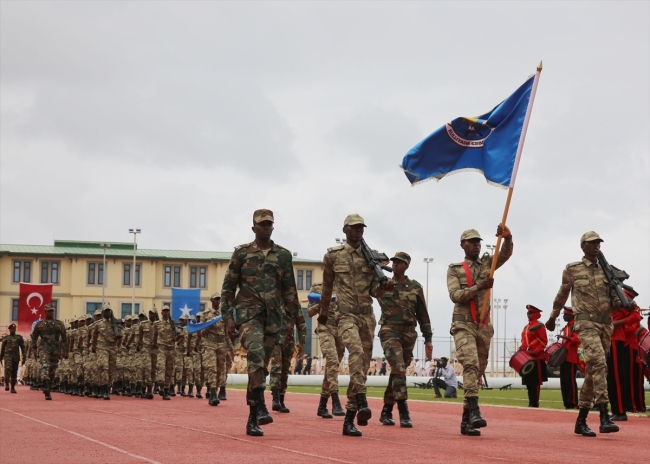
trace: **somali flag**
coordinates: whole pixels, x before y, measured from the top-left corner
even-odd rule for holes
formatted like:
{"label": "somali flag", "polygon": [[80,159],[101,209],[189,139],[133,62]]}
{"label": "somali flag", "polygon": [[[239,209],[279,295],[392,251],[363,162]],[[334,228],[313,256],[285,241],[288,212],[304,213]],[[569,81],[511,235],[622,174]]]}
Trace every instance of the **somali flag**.
{"label": "somali flag", "polygon": [[412,185],[431,179],[439,180],[448,175],[464,171],[474,171],[482,173],[489,184],[504,188],[513,187],[516,174],[517,155],[520,150],[520,142],[523,146],[522,134],[535,80],[535,74],[524,82],[515,92],[489,112],[477,117],[459,117],[441,127],[411,149],[404,157],[401,166]]}
{"label": "somali flag", "polygon": [[172,319],[178,321],[181,316],[184,315],[188,316],[193,315],[195,316],[199,311],[200,307],[200,289],[190,289],[172,288],[172,302],[171,315]]}

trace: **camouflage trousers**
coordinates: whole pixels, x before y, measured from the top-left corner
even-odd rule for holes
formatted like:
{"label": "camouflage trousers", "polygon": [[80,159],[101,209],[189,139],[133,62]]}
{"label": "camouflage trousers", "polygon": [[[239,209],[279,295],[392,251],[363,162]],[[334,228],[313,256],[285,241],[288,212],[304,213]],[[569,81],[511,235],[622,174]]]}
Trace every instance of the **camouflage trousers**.
{"label": "camouflage trousers", "polygon": [[266,387],[266,377],[268,373],[267,367],[278,336],[278,333],[265,333],[265,325],[260,319],[252,319],[240,325],[239,331],[241,345],[247,352],[247,367],[248,377],[247,400],[248,404],[254,404],[256,396],[260,390],[263,391]]}
{"label": "camouflage trousers", "polygon": [[217,388],[223,384],[225,384],[225,379],[227,375],[226,368],[226,360],[227,352],[225,343],[223,344],[213,344],[204,342],[203,345],[201,354],[204,371],[204,378],[207,388]]}
{"label": "camouflage trousers", "polygon": [[491,341],[494,331],[492,324],[484,325],[479,329],[477,324],[462,322],[453,322],[451,328],[451,333],[454,338],[457,359],[461,363],[463,370],[464,406],[468,408],[467,399],[479,396],[479,381],[482,377],[486,369]]}
{"label": "camouflage trousers", "polygon": [[4,381],[7,383],[11,382],[14,383],[17,381],[17,373],[20,360],[19,355],[5,354],[3,358],[4,372]]}
{"label": "camouflage trousers", "polygon": [[152,362],[153,350],[145,346],[140,351],[136,351],[134,363],[135,367],[134,372],[134,378],[135,382],[142,382],[146,386],[153,386],[152,369]]}
{"label": "camouflage trousers", "polygon": [[194,385],[195,383],[194,371],[193,360],[192,356],[183,355],[183,360],[185,368],[185,372],[186,380],[187,384]]}
{"label": "camouflage trousers", "polygon": [[389,405],[393,404],[397,401],[408,400],[406,380],[406,368],[410,364],[413,357],[413,350],[417,338],[417,334],[414,327],[409,330],[398,330],[397,327],[383,326],[379,332],[380,341],[387,361],[391,368],[388,384],[384,396],[384,403]]}
{"label": "camouflage trousers", "polygon": [[47,380],[49,381],[53,381],[55,377],[58,366],[60,354],[58,351],[52,351],[44,350],[40,347],[39,352],[40,378],[43,381]]}
{"label": "camouflage trousers", "polygon": [[191,353],[193,369],[194,383],[197,385],[203,385],[205,381],[204,378],[204,372],[202,359],[202,355],[200,351],[192,351]]}
{"label": "camouflage trousers", "polygon": [[111,385],[113,381],[113,377],[116,371],[117,355],[117,346],[102,346],[98,345],[96,348],[97,380],[97,385]]}
{"label": "camouflage trousers", "polygon": [[339,315],[338,330],[344,345],[349,353],[349,364],[350,379],[347,391],[347,400],[346,409],[353,411],[357,410],[356,394],[366,393],[366,380],[372,354],[375,327],[376,323],[374,314],[361,314],[343,313]]}
{"label": "camouflage trousers", "polygon": [[185,386],[186,382],[186,367],[185,362],[184,351],[180,351],[177,349],[175,353],[174,368],[174,380],[173,378],[175,384],[180,383]]}
{"label": "camouflage trousers", "polygon": [[227,376],[230,371],[232,367],[233,359],[233,353],[230,348],[227,350],[226,363],[226,371],[225,369],[226,374],[224,379],[224,383],[219,386],[221,387],[225,387],[227,382]]}
{"label": "camouflage trousers", "polygon": [[282,394],[286,393],[288,377],[290,368],[291,361],[295,348],[295,344],[293,334],[289,334],[285,339],[283,344],[278,343],[274,346],[271,357],[270,380],[270,390],[279,390]]}
{"label": "camouflage trousers", "polygon": [[76,368],[76,369],[74,373],[75,377],[75,380],[79,381],[77,380],[83,379],[83,357],[81,352],[77,351],[74,352],[69,355],[74,358],[74,364]]}
{"label": "camouflage trousers", "polygon": [[98,382],[97,357],[96,353],[88,352],[85,359],[84,364],[87,368],[85,372],[86,372],[86,381],[91,385],[95,386],[99,385]]}
{"label": "camouflage trousers", "polygon": [[331,325],[324,325],[320,324],[316,330],[319,340],[320,349],[327,362],[323,379],[321,395],[330,395],[333,393],[338,393],[339,389],[338,380],[340,363],[344,355],[345,347],[339,333],[337,326]]}
{"label": "camouflage trousers", "polygon": [[169,346],[159,345],[158,348],[157,359],[156,382],[159,383],[164,383],[165,386],[170,386],[172,385],[174,369],[174,362],[176,354],[174,346]]}
{"label": "camouflage trousers", "polygon": [[584,352],[586,367],[584,382],[580,392],[579,403],[579,408],[591,408],[592,402],[596,404],[609,403],[607,380],[607,358],[611,344],[611,337],[613,330],[613,324],[604,324],[588,321],[578,321],[574,323],[574,328],[580,340]]}

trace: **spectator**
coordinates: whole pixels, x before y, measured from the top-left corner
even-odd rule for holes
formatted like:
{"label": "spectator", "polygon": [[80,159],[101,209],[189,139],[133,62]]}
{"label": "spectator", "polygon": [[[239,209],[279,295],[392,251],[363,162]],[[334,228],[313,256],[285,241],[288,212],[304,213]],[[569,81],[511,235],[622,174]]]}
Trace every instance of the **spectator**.
{"label": "spectator", "polygon": [[376,367],[377,361],[376,363],[376,358],[371,358],[369,368],[367,374],[368,375],[375,375],[376,373]]}
{"label": "spectator", "polygon": [[385,376],[386,375],[386,371],[387,365],[385,358],[382,358],[381,365],[379,373],[379,375]]}
{"label": "spectator", "polygon": [[303,366],[303,357],[298,357],[296,363],[295,369],[294,371],[294,375],[300,375],[302,374]]}
{"label": "spectator", "polygon": [[418,359],[416,359],[415,368],[415,376],[421,376],[422,374],[421,370],[422,366],[421,361]]}
{"label": "spectator", "polygon": [[434,377],[434,382],[435,398],[441,398],[440,392],[440,388],[445,389],[444,398],[457,398],[456,390],[457,391],[458,384],[455,371],[451,366],[448,366],[448,358],[442,357],[438,362]]}
{"label": "spectator", "polygon": [[305,361],[303,373],[303,375],[311,375],[312,359],[311,355],[307,355]]}
{"label": "spectator", "polygon": [[422,376],[428,377],[430,376],[431,366],[431,362],[429,359],[428,361],[426,361],[425,365]]}

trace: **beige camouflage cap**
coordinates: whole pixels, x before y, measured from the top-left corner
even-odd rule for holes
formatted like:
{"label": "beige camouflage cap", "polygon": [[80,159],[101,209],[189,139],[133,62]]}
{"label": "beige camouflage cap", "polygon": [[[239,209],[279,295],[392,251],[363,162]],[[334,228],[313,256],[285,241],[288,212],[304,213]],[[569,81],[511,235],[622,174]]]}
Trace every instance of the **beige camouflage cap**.
{"label": "beige camouflage cap", "polygon": [[273,213],[271,210],[265,209],[259,209],[255,211],[253,215],[253,220],[255,224],[260,223],[264,221],[269,221],[274,222],[274,218]]}
{"label": "beige camouflage cap", "polygon": [[164,304],[161,310],[162,311],[170,311],[170,309],[169,305]]}
{"label": "beige camouflage cap", "polygon": [[356,225],[360,224],[366,227],[364,220],[360,215],[354,213],[349,215],[345,218],[344,225],[344,226],[349,225]]}
{"label": "beige camouflage cap", "polygon": [[154,306],[150,309],[149,310],[150,313],[158,314],[158,311],[155,305],[152,305]]}
{"label": "beige camouflage cap", "polygon": [[583,234],[580,240],[580,244],[582,245],[582,243],[597,240],[601,242],[605,241],[599,236],[599,234],[594,231],[590,231]]}
{"label": "beige camouflage cap", "polygon": [[94,312],[94,313],[95,316],[99,315],[101,316],[102,314],[102,310],[98,309]]}
{"label": "beige camouflage cap", "polygon": [[466,230],[461,234],[460,241],[468,240],[478,238],[478,239],[483,240],[482,239],[478,231],[474,229],[469,229],[467,230]]}
{"label": "beige camouflage cap", "polygon": [[221,295],[219,291],[215,291],[210,297],[210,300],[218,298],[221,298]]}
{"label": "beige camouflage cap", "polygon": [[400,260],[404,262],[408,265],[410,265],[411,259],[410,255],[405,252],[396,252],[393,258],[390,258],[391,261],[398,260]]}
{"label": "beige camouflage cap", "polygon": [[189,317],[184,314],[180,316],[179,319],[180,320],[187,320],[188,318]]}
{"label": "beige camouflage cap", "polygon": [[110,304],[110,302],[105,302],[105,304],[103,306],[102,310],[111,309],[112,311],[112,308]]}
{"label": "beige camouflage cap", "polygon": [[46,311],[51,311],[49,310],[53,311],[55,310],[54,306],[51,302],[50,304],[47,304],[44,309]]}

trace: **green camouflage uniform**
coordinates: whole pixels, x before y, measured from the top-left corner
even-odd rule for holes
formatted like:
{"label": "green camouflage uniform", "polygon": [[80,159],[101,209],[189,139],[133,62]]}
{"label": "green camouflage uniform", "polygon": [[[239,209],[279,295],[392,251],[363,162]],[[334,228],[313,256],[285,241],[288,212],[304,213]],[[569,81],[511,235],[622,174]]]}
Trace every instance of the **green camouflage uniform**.
{"label": "green camouflage uniform", "polygon": [[67,336],[65,326],[63,322],[57,319],[51,320],[46,320],[37,321],[32,334],[32,343],[38,345],[38,352],[40,368],[40,379],[43,381],[47,380],[49,381],[54,380],[61,353],[61,343],[64,348],[64,354],[67,354]]}
{"label": "green camouflage uniform", "polygon": [[94,324],[93,329],[93,340],[96,340],[96,349],[97,381],[98,385],[106,386],[113,384],[113,378],[116,368],[118,348],[118,336],[117,338],[110,319],[102,319]]}
{"label": "green camouflage uniform", "polygon": [[304,346],[306,339],[306,324],[304,314],[301,308],[299,307],[291,311],[285,310],[285,322],[282,327],[278,336],[278,341],[273,350],[271,358],[270,385],[271,390],[279,390],[282,395],[286,393],[288,377],[290,369],[291,360],[295,350],[295,343],[294,326],[298,331],[298,335],[299,343]]}
{"label": "green camouflage uniform", "polygon": [[136,380],[142,382],[145,386],[149,387],[153,386],[153,382],[156,374],[153,366],[156,359],[158,350],[152,348],[153,335],[153,323],[147,319],[147,320],[140,322],[138,326],[138,341],[140,336],[142,339],[142,345],[140,349],[137,353],[137,361]]}
{"label": "green camouflage uniform", "polygon": [[26,358],[26,353],[25,342],[21,334],[16,334],[14,335],[6,335],[2,340],[0,351],[0,359],[2,359],[4,367],[4,380],[6,384],[10,383],[15,384],[17,380],[17,373],[22,351],[22,361],[24,366]]}
{"label": "green camouflage uniform", "polygon": [[253,242],[236,247],[229,264],[228,270],[225,276],[222,291],[222,314],[226,320],[234,319],[239,329],[241,344],[247,350],[248,380],[247,403],[255,406],[257,395],[263,395],[269,361],[283,323],[283,310],[292,311],[300,310],[296,287],[291,252],[271,241],[271,247],[266,254]]}
{"label": "green camouflage uniform", "polygon": [[376,321],[373,310],[371,296],[378,297],[382,295],[378,277],[370,267],[360,248],[355,249],[347,243],[345,245],[329,248],[323,259],[324,264],[321,303],[321,307],[329,309],[333,288],[336,288],[337,301],[339,310],[338,331],[349,354],[349,363],[350,380],[347,392],[347,410],[357,411],[356,394],[366,394],[366,379],[371,359]]}
{"label": "green camouflage uniform", "polygon": [[551,317],[556,319],[571,293],[572,308],[575,316],[574,329],[580,339],[584,354],[586,366],[586,370],[584,382],[580,392],[579,408],[591,408],[592,402],[598,405],[608,403],[607,375],[607,358],[610,349],[613,327],[610,310],[621,308],[621,302],[609,284],[601,267],[598,263],[592,263],[583,257],[582,261],[574,262],[567,265],[562,276],[562,284],[553,303]]}
{"label": "green camouflage uniform", "polygon": [[77,328],[72,330],[69,334],[70,343],[69,356],[71,360],[72,370],[71,375],[73,383],[80,383],[82,379],[83,371],[82,372],[83,367],[82,354],[79,347],[82,330],[82,328]]}
{"label": "green camouflage uniform", "polygon": [[[464,406],[468,408],[467,398],[479,397],[479,380],[484,374],[488,358],[491,340],[494,333],[493,327],[489,320],[489,308],[485,315],[486,324],[480,326],[472,320],[470,301],[474,300],[478,319],[481,309],[486,290],[478,290],[477,285],[483,281],[489,274],[493,257],[486,253],[475,261],[464,259],[470,270],[473,285],[469,286],[465,271],[462,262],[450,264],[447,273],[447,285],[451,301],[455,303],[450,331],[454,339],[456,350],[456,355],[463,368]],[[501,267],[510,257],[513,251],[513,240],[504,240],[497,262],[497,268]]]}
{"label": "green camouflage uniform", "polygon": [[156,382],[170,388],[171,390],[174,371],[175,349],[175,343],[176,335],[169,321],[164,321],[162,319],[153,323],[153,327],[154,337],[157,333],[157,345],[158,349],[157,358],[157,363]]}
{"label": "green camouflage uniform", "polygon": [[426,343],[430,343],[432,339],[432,333],[430,321],[421,285],[416,281],[405,276],[405,280],[402,284],[395,281],[395,291],[386,293],[378,300],[383,311],[379,322],[380,326],[379,336],[386,359],[391,367],[391,371],[388,383],[384,396],[384,403],[391,405],[400,400],[407,400],[406,371],[413,357],[413,350],[417,337],[415,328],[418,323]]}

